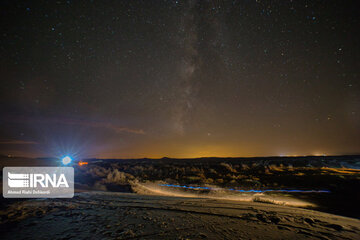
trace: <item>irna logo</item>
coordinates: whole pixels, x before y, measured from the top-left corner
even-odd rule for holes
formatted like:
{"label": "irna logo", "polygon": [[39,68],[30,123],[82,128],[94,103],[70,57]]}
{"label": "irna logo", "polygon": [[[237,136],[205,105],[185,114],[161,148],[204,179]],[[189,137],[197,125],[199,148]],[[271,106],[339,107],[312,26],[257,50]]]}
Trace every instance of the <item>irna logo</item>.
{"label": "irna logo", "polygon": [[58,177],[55,173],[51,175],[49,174],[26,174],[12,173],[8,172],[8,186],[14,188],[35,188],[39,186],[45,188],[46,186],[46,188],[50,186],[55,188],[64,187],[69,187],[69,185],[64,174],[60,174]]}
{"label": "irna logo", "polygon": [[74,194],[74,167],[5,167],[3,170],[3,196],[6,198],[39,198],[43,197],[48,198],[71,198]]}

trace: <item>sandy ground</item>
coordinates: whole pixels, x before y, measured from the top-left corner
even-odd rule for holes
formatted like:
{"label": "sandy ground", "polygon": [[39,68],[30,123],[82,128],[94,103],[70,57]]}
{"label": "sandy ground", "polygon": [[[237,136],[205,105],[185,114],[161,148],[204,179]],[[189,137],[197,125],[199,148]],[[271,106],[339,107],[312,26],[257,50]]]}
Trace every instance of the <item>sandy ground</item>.
{"label": "sandy ground", "polygon": [[142,195],[135,194],[100,192],[77,193],[73,199],[38,199],[16,202],[1,211],[1,239],[158,239],[360,239],[360,220],[333,215],[305,209],[262,203],[196,198],[190,198]]}

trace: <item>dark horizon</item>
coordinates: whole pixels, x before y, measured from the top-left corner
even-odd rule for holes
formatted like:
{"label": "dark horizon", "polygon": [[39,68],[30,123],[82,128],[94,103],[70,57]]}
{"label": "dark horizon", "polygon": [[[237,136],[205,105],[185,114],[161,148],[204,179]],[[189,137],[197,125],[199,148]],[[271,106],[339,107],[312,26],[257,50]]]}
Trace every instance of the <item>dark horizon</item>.
{"label": "dark horizon", "polygon": [[[355,153],[354,154],[350,154],[328,155],[298,155],[276,156],[277,155],[269,156],[243,156],[231,157],[213,156],[201,157],[183,158],[171,157],[167,156],[156,158],[145,157],[141,158],[106,158],[96,157],[80,158],[76,158],[72,159],[73,161],[86,160],[141,160],[145,159],[154,160],[172,159],[179,160],[184,159],[182,160],[201,159],[212,159],[210,158],[217,159],[245,159],[268,158],[302,158],[323,157],[327,158],[346,157],[344,158],[351,157],[360,157],[360,153]],[[0,154],[0,157],[13,158],[17,158],[40,159],[61,159],[61,157],[51,157],[47,156],[41,157],[42,156],[32,157],[22,156],[10,155],[6,155]]]}

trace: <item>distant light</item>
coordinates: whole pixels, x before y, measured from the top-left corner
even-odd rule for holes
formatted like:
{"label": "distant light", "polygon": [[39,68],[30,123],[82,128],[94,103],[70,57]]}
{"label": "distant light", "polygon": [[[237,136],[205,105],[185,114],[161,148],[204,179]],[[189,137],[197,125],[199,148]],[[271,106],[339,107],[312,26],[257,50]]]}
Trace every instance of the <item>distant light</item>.
{"label": "distant light", "polygon": [[88,162],[80,161],[78,163],[79,166],[86,165],[88,164]]}
{"label": "distant light", "polygon": [[66,155],[63,159],[62,157],[62,163],[65,165],[69,165],[67,164],[71,163],[72,160],[71,157],[67,156]]}

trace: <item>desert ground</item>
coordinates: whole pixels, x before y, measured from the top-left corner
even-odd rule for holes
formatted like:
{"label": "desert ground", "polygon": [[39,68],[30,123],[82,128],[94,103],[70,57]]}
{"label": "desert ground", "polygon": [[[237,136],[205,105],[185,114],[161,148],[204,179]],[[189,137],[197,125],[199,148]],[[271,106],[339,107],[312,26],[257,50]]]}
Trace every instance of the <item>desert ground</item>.
{"label": "desert ground", "polygon": [[123,193],[88,192],[86,193],[77,193],[73,199],[60,199],[32,200],[13,203],[9,208],[2,210],[2,221],[7,223],[2,225],[2,239],[153,239],[359,239],[360,233],[360,220],[309,210],[263,203],[209,199],[142,195]]}
{"label": "desert ground", "polygon": [[[172,159],[110,160],[88,159],[88,164],[80,166],[75,161],[75,197],[67,199],[1,199],[0,212],[1,222],[0,227],[1,239],[360,239],[359,196],[356,190],[359,186],[359,161],[357,156],[349,157],[333,157],[244,159],[198,159],[186,160]],[[55,166],[60,163],[55,159],[43,159],[31,160],[6,158],[1,161],[2,166],[18,166],[22,165]]]}

